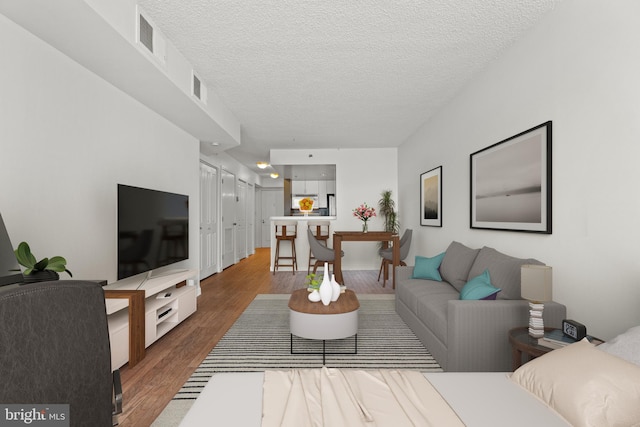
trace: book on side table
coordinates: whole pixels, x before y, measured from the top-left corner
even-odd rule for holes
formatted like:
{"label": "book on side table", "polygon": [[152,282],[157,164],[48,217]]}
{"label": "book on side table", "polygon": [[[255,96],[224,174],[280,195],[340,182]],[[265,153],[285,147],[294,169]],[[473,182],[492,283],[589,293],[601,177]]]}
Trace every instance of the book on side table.
{"label": "book on side table", "polygon": [[[538,345],[553,349],[557,349],[562,348],[570,344],[577,342],[576,340],[564,334],[561,329],[553,329],[555,330],[548,331],[544,333],[544,336],[538,339]],[[591,342],[597,345],[603,342],[597,338],[587,335],[587,339]]]}

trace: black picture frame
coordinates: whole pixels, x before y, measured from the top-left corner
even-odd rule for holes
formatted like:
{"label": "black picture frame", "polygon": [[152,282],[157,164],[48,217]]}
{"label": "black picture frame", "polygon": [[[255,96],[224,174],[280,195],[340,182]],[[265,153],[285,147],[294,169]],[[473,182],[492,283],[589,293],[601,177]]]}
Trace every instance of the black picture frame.
{"label": "black picture frame", "polygon": [[420,222],[421,226],[442,227],[442,165],[420,174]]}
{"label": "black picture frame", "polygon": [[552,122],[548,121],[539,125],[471,154],[470,159],[470,228],[475,229],[486,229],[551,234],[552,230]]}

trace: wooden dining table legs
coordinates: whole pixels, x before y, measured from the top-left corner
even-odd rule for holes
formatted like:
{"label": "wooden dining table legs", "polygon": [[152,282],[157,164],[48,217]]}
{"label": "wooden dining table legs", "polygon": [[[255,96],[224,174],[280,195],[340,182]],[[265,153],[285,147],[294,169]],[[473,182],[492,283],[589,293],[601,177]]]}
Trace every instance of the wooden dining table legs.
{"label": "wooden dining table legs", "polygon": [[342,249],[342,241],[382,241],[384,246],[388,245],[388,242],[392,242],[393,246],[392,275],[392,283],[394,290],[396,283],[396,273],[395,269],[400,263],[400,251],[399,236],[395,233],[380,231],[361,232],[347,231],[349,232],[336,231],[333,235],[333,248],[336,254],[334,262],[334,272],[337,283],[344,284],[341,266],[341,258],[340,254]]}

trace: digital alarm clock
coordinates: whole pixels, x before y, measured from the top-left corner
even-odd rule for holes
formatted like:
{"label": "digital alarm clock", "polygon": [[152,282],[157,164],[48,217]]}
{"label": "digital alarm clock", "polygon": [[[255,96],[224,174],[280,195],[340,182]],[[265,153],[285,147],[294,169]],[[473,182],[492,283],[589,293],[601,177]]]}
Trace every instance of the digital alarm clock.
{"label": "digital alarm clock", "polygon": [[586,335],[586,326],[576,321],[568,319],[564,319],[562,323],[562,330],[564,334],[578,341],[583,339]]}

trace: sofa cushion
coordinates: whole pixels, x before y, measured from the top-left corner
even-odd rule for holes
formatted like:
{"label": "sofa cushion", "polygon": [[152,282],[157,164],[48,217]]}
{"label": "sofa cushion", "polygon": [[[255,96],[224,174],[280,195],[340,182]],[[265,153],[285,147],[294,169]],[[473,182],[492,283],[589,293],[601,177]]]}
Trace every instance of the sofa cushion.
{"label": "sofa cushion", "polygon": [[521,265],[527,264],[544,265],[543,263],[534,259],[522,259],[513,257],[502,253],[492,248],[484,246],[479,252],[469,272],[468,279],[470,279],[481,274],[486,270],[488,270],[493,285],[501,289],[501,291],[498,295],[498,299],[521,299],[521,291],[520,287],[521,275]]}
{"label": "sofa cushion", "polygon": [[416,304],[417,308],[416,315],[442,343],[446,346],[448,336],[447,332],[448,322],[447,312],[448,308],[448,301],[459,299],[459,293],[451,286],[443,282],[432,282],[431,291],[427,295],[417,299]]}
{"label": "sofa cushion", "polygon": [[439,272],[439,268],[445,254],[444,252],[436,256],[430,258],[419,256],[415,256],[415,261],[413,273],[412,278],[417,279],[425,279],[429,280],[442,281],[442,278]]}
{"label": "sofa cushion", "polygon": [[[459,292],[469,279],[469,272],[479,251],[478,249],[472,249],[454,240],[449,246],[446,251],[440,267],[440,274],[443,280],[448,282]],[[478,274],[474,274],[472,277],[477,275],[482,272],[481,270]]]}
{"label": "sofa cushion", "polygon": [[496,294],[501,290],[493,286],[491,282],[488,270],[485,270],[482,274],[473,278],[466,283],[460,293],[460,300],[492,300],[496,299]]}
{"label": "sofa cushion", "polygon": [[428,299],[435,295],[444,293],[449,294],[454,291],[456,295],[453,299],[457,299],[458,293],[446,282],[441,282],[429,280],[417,279],[409,279],[398,282],[395,294],[397,299],[401,301],[415,314],[417,314],[417,301],[424,299]]}

